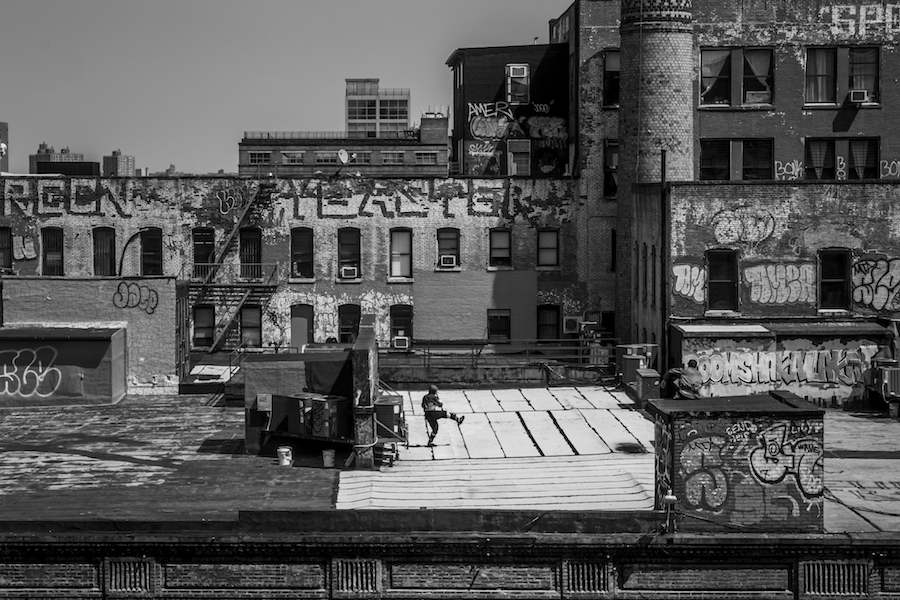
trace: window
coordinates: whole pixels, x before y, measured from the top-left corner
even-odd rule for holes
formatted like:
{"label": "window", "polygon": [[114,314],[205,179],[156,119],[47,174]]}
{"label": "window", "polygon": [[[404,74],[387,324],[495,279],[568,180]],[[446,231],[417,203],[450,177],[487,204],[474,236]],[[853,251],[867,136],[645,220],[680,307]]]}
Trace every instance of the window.
{"label": "window", "polygon": [[382,160],[382,164],[387,165],[400,165],[404,164],[404,152],[400,151],[382,151],[381,154]]}
{"label": "window", "polygon": [[730,144],[728,140],[700,140],[700,180],[726,180],[730,179]]}
{"label": "window", "polygon": [[2,227],[0,230],[0,271],[5,272],[11,272],[12,268],[12,260],[13,256],[12,247],[12,240],[11,229],[8,227]]}
{"label": "window", "polygon": [[390,270],[390,276],[408,278],[412,277],[412,272],[411,268],[412,264],[412,230],[404,228],[402,229],[392,229],[390,232],[390,255],[391,259]]}
{"label": "window", "polygon": [[383,122],[379,124],[380,133],[379,137],[387,139],[400,139],[405,138],[416,139],[416,136],[406,132],[413,131],[408,128],[408,123],[398,122]]}
{"label": "window", "polygon": [[835,179],[836,175],[835,166],[835,140],[810,139],[806,139],[805,146],[805,166],[804,173],[805,179],[817,180],[828,179]]}
{"label": "window", "polygon": [[63,230],[59,228],[51,227],[41,229],[42,261],[42,274],[49,276],[60,276],[64,275],[63,237]]}
{"label": "window", "polygon": [[93,230],[93,264],[95,276],[116,276],[116,263],[115,229],[108,227],[98,227]]}
{"label": "window", "polygon": [[282,157],[282,164],[289,165],[303,165],[303,157],[304,153],[301,151],[281,151]]}
{"label": "window", "polygon": [[361,315],[361,309],[359,305],[353,304],[346,304],[338,306],[339,336],[339,342],[343,344],[351,344],[355,342],[359,332],[359,327]]}
{"label": "window", "polygon": [[742,167],[742,180],[770,180],[774,178],[773,155],[773,140],[742,140],[742,147],[743,154]]}
{"label": "window", "polygon": [[849,151],[847,177],[851,180],[874,179],[879,177],[878,164],[878,139],[851,139],[849,142]]}
{"label": "window", "polygon": [[[706,106],[738,106],[767,105],[772,103],[774,87],[773,54],[772,49],[750,48],[736,48],[734,49],[709,49],[701,51],[701,81],[700,104]],[[733,72],[741,68],[740,76],[732,77]]]}
{"label": "window", "polygon": [[619,158],[619,145],[617,140],[605,140],[604,169],[603,196],[607,198],[614,198],[617,196],[618,182],[618,175],[617,170]]}
{"label": "window", "polygon": [[262,277],[261,251],[261,230],[257,228],[242,228],[240,231],[239,245],[240,267],[240,277],[247,279],[258,279]]}
{"label": "window", "polygon": [[258,152],[250,151],[249,154],[249,164],[253,165],[270,164],[271,160],[271,152]]}
{"label": "window", "polygon": [[708,309],[716,311],[738,311],[738,261],[737,250],[708,250],[706,254],[708,274]]}
{"label": "window", "polygon": [[321,151],[315,153],[316,164],[338,164],[338,153],[335,151]]}
{"label": "window", "polygon": [[553,340],[560,339],[560,307],[556,305],[539,305],[537,308],[537,339],[544,340]]}
{"label": "window", "polygon": [[437,165],[438,160],[438,156],[437,152],[415,152],[415,159],[416,165]]}
{"label": "window", "polygon": [[372,153],[368,151],[362,152],[358,151],[351,154],[349,164],[365,164],[367,165],[371,163],[371,157]]}
{"label": "window", "polygon": [[452,228],[442,228],[437,231],[438,253],[438,268],[450,268],[460,266],[460,233],[458,229]]}
{"label": "window", "polygon": [[408,104],[408,100],[404,99],[381,99],[379,109],[379,119],[384,120],[399,120],[408,121],[409,115]]}
{"label": "window", "polygon": [[355,279],[360,277],[361,273],[360,234],[360,230],[356,228],[342,228],[338,230],[338,248],[339,274],[340,278],[347,279]]}
{"label": "window", "polygon": [[402,337],[413,338],[413,333],[412,325],[413,323],[413,307],[410,305],[402,305],[392,305],[390,308],[390,324],[391,338]]}
{"label": "window", "polygon": [[836,49],[832,48],[809,48],[806,54],[806,103],[836,103],[836,72],[837,68]]}
{"label": "window", "polygon": [[193,315],[194,319],[193,346],[212,346],[214,340],[215,326],[215,308],[211,305],[198,305],[194,307]]}
{"label": "window", "polygon": [[290,327],[290,343],[291,347],[300,349],[305,345],[314,342],[314,333],[315,329],[314,316],[314,306],[306,304],[297,304],[290,307],[291,324]]}
{"label": "window", "polygon": [[142,276],[159,276],[163,274],[162,233],[161,229],[157,228],[152,228],[141,231],[140,235],[141,247],[141,272]]}
{"label": "window", "polygon": [[242,347],[262,347],[261,330],[261,308],[258,306],[245,306],[241,308],[240,316],[241,342]]}
{"label": "window", "polygon": [[511,321],[509,309],[488,309],[487,314],[487,332],[489,341],[508,341],[511,337]]}
{"label": "window", "polygon": [[542,267],[554,267],[559,265],[559,232],[555,229],[543,229],[538,231],[537,246],[537,266]]}
{"label": "window", "polygon": [[206,278],[211,270],[210,264],[214,262],[214,230],[211,228],[195,228],[193,231],[193,278]]}
{"label": "window", "polygon": [[879,94],[878,86],[879,66],[878,48],[849,48],[849,90],[864,90],[866,94],[866,102],[878,102]]}
{"label": "window", "polygon": [[506,66],[506,101],[510,104],[528,104],[530,101],[530,67],[526,64],[510,64]]}
{"label": "window", "polygon": [[620,94],[620,55],[618,50],[611,50],[606,52],[604,64],[604,72],[603,105],[608,106],[618,105]]}
{"label": "window", "polygon": [[301,227],[291,229],[291,277],[302,278],[314,278],[314,237],[312,228]]}
{"label": "window", "polygon": [[850,251],[845,249],[833,249],[819,251],[819,309],[845,310],[850,308],[850,276],[851,270]]}
{"label": "window", "polygon": [[376,138],[377,134],[376,125],[373,121],[372,123],[348,123],[348,137],[355,139]]}
{"label": "window", "polygon": [[496,267],[502,266],[507,267],[512,267],[511,254],[511,229],[490,229],[489,236],[489,266]]}
{"label": "window", "polygon": [[347,101],[347,116],[348,120],[376,120],[376,101],[373,99],[357,100],[359,99],[351,99]]}
{"label": "window", "polygon": [[511,176],[530,176],[531,172],[531,142],[528,140],[507,140],[508,162],[508,174]]}

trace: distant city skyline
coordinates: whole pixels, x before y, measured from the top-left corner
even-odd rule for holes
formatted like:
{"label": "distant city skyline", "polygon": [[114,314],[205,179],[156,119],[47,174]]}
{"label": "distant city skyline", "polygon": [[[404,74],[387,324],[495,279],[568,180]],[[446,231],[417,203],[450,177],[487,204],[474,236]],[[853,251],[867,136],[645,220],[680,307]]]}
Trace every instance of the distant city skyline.
{"label": "distant city skyline", "polygon": [[135,166],[144,172],[163,172],[173,164],[178,172],[196,173],[237,172],[238,144],[245,131],[338,131],[344,128],[345,78],[378,78],[382,87],[411,89],[410,122],[417,123],[423,111],[452,104],[452,76],[445,62],[456,48],[548,43],[548,21],[561,15],[574,0],[262,0],[252,3],[235,0],[15,0],[4,4],[0,27],[0,120],[9,124],[9,172],[28,173],[28,158],[42,143],[85,155],[85,160],[98,162],[116,150],[135,157]]}

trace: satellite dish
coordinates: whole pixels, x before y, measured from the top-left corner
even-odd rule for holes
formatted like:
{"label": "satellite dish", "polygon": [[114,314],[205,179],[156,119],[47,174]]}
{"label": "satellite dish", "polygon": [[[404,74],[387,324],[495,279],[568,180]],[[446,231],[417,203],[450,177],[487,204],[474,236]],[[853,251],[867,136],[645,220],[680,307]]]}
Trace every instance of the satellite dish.
{"label": "satellite dish", "polygon": [[342,165],[343,164],[347,164],[349,160],[349,155],[347,151],[341,148],[338,152],[338,158]]}
{"label": "satellite dish", "polygon": [[0,142],[0,157],[4,156],[6,154],[7,150],[8,147],[6,143]]}

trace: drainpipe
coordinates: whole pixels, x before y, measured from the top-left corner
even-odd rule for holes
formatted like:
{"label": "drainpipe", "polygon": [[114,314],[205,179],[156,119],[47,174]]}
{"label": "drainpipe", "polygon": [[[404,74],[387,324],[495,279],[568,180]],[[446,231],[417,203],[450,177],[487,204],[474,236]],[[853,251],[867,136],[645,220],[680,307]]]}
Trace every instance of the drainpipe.
{"label": "drainpipe", "polygon": [[664,148],[661,152],[660,175],[660,217],[659,221],[660,233],[660,292],[661,327],[659,340],[658,361],[659,373],[665,373],[668,369],[668,338],[669,318],[668,295],[667,291],[669,257],[668,206],[666,175],[666,151]]}

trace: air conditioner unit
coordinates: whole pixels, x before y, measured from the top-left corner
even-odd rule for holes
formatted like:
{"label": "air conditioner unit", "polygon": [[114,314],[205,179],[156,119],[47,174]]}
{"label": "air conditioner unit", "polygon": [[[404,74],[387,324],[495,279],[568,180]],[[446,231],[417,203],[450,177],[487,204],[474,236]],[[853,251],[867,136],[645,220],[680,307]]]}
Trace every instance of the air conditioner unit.
{"label": "air conditioner unit", "polygon": [[570,316],[565,316],[563,319],[563,332],[567,334],[575,334],[579,333],[580,327],[584,320],[580,315],[574,315]]}
{"label": "air conditioner unit", "polygon": [[406,336],[395,336],[392,341],[393,348],[400,349],[404,350],[409,349],[410,343],[410,338]]}
{"label": "air conditioner unit", "polygon": [[457,266],[456,257],[455,255],[440,255],[439,260],[439,266],[442,268],[452,268]]}
{"label": "air conditioner unit", "polygon": [[882,393],[883,397],[887,402],[889,398],[895,398],[900,395],[900,368],[896,367],[881,367]]}
{"label": "air conditioner unit", "polygon": [[855,90],[850,90],[849,94],[849,98],[851,103],[859,104],[863,103],[868,102],[869,95],[867,90],[863,89],[857,89]]}
{"label": "air conditioner unit", "polygon": [[340,277],[343,279],[354,279],[358,278],[359,274],[358,267],[346,266],[340,268]]}

